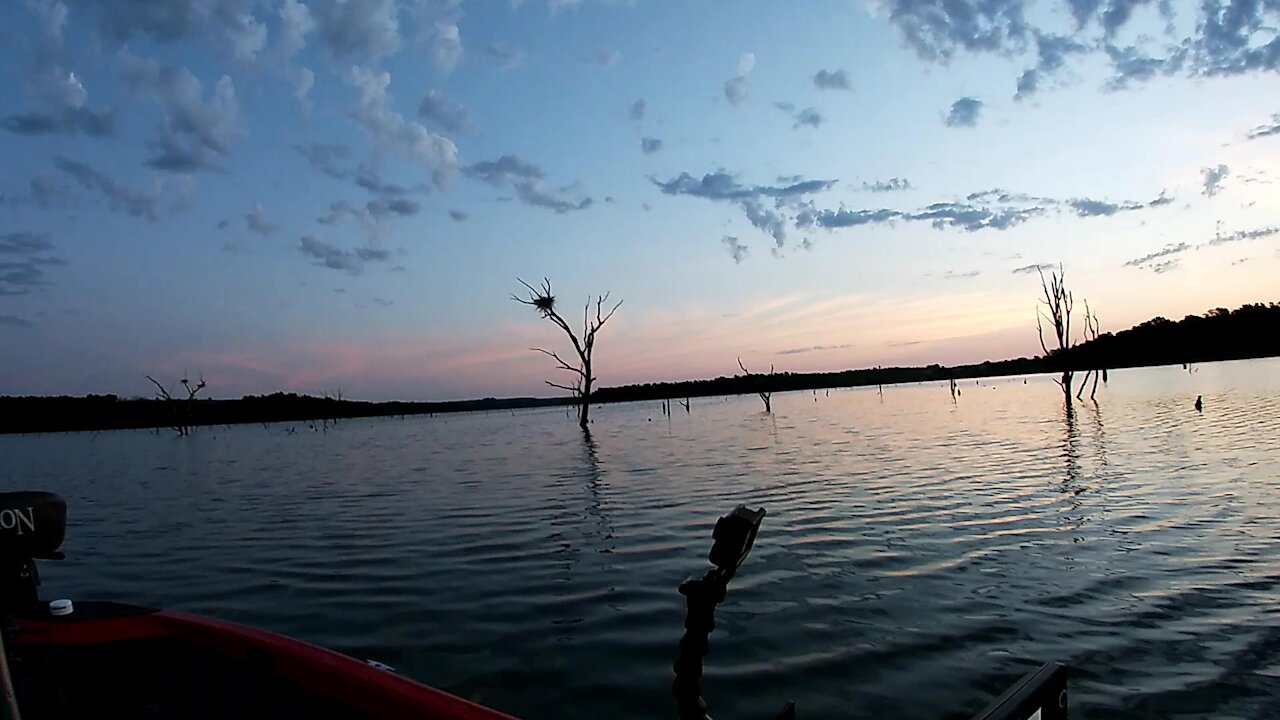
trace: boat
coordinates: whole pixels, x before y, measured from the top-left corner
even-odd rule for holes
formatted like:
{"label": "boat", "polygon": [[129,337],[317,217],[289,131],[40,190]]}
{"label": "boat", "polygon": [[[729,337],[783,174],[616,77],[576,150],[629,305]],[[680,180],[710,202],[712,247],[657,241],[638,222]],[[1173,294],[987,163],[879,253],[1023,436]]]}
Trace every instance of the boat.
{"label": "boat", "polygon": [[[289,718],[464,720],[514,720],[511,716],[402,676],[383,664],[361,660],[279,634],[215,618],[109,601],[40,599],[37,560],[61,560],[68,508],[62,498],[50,492],[0,492],[0,691],[0,720],[34,720],[101,717],[263,720]],[[717,522],[710,557],[713,567],[701,579],[690,579],[679,587],[689,606],[672,684],[678,718],[707,720],[707,706],[700,694],[700,681],[716,606],[724,600],[727,585],[749,553],[765,513],[740,506]],[[1065,667],[1051,663],[1024,678],[974,720],[1066,720]],[[795,718],[795,706],[789,702],[775,718]]]}

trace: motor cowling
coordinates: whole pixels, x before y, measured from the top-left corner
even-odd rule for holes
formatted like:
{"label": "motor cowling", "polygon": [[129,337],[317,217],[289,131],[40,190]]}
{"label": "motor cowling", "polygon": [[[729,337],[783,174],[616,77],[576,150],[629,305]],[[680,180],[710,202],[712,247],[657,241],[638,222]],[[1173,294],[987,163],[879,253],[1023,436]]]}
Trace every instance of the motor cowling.
{"label": "motor cowling", "polygon": [[36,491],[0,493],[0,557],[11,559],[57,559],[61,557],[59,550],[65,538],[66,520],[66,502],[55,493]]}

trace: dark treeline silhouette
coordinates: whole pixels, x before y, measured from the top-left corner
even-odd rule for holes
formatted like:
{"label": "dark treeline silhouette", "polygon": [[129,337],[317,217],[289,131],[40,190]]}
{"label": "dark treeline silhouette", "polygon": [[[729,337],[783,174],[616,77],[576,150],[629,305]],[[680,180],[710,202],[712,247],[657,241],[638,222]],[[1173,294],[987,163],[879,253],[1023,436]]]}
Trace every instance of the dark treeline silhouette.
{"label": "dark treeline silhouette", "polygon": [[[1178,322],[1158,317],[1122,332],[1100,334],[1097,338],[1045,356],[948,367],[941,366],[876,368],[823,373],[750,374],[710,379],[602,388],[593,392],[593,402],[604,403],[724,395],[921,382],[1050,372],[1189,363],[1280,356],[1280,303],[1246,305],[1233,311],[1218,308],[1202,316],[1191,315]],[[232,400],[193,399],[188,422],[193,426],[427,414],[572,405],[576,398],[496,398],[443,402],[365,402],[279,393]],[[98,430],[136,428],[167,428],[173,425],[172,408],[162,399],[121,399],[113,395],[91,395],[83,397],[0,397],[0,433]]]}
{"label": "dark treeline silhouette", "polygon": [[1158,317],[1122,332],[1098,334],[1097,338],[1075,345],[1064,351],[1053,350],[1043,356],[947,367],[935,364],[924,367],[897,367],[851,370],[823,373],[802,373],[750,374],[704,380],[632,385],[597,390],[597,402],[618,402],[676,397],[691,397],[922,382],[1040,373],[1089,370],[1102,367],[1119,368],[1280,356],[1280,303],[1260,304],[1245,305],[1231,312],[1220,307],[1203,316],[1189,315],[1179,322]]}
{"label": "dark treeline silhouette", "polygon": [[[440,402],[365,402],[283,393],[248,397],[236,400],[194,399],[185,422],[190,426],[224,425],[228,424],[319,421],[352,418],[428,414],[566,405],[572,402],[570,398],[493,398]],[[0,397],[0,433],[47,432],[149,428],[167,428],[173,426],[172,409],[163,399],[123,399],[113,395],[89,395],[84,397]]]}

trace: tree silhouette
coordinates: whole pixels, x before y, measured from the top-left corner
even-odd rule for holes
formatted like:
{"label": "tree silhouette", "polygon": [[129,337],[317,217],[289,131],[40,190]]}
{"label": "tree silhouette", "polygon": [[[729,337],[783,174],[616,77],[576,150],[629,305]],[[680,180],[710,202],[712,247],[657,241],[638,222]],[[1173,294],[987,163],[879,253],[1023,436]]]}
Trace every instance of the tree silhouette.
{"label": "tree silhouette", "polygon": [[[1036,317],[1040,343],[1046,357],[1062,361],[1061,380],[1054,379],[1063,391],[1065,404],[1070,410],[1072,398],[1072,383],[1074,374],[1067,355],[1075,344],[1071,335],[1071,324],[1074,305],[1072,292],[1065,287],[1065,273],[1060,264],[1058,271],[1052,272],[1049,281],[1044,278],[1043,271],[1039,272],[1042,285],[1043,298],[1040,302],[1046,307],[1037,309]],[[1048,320],[1052,327],[1057,345],[1051,350],[1045,341],[1044,320]]]}
{"label": "tree silhouette", "polygon": [[[597,296],[588,296],[584,309],[581,338],[556,310],[556,300],[549,280],[545,277],[540,288],[536,288],[518,277],[517,279],[529,293],[527,299],[513,293],[512,299],[519,303],[535,308],[541,316],[559,327],[569,337],[577,357],[576,365],[565,360],[555,352],[541,348],[530,348],[550,357],[556,361],[558,369],[570,372],[573,378],[572,385],[546,381],[547,385],[571,392],[578,401],[579,423],[584,430],[588,427],[592,386],[596,378],[593,373],[593,357],[596,335],[622,304],[621,299],[605,313],[604,308],[610,293]],[[595,307],[594,319],[591,312],[593,303]]]}
{"label": "tree silhouette", "polygon": [[[772,390],[758,390],[757,392],[764,404],[766,413],[771,414],[771,400]],[[748,369],[747,371],[739,356],[738,361],[739,366],[748,378],[754,377]],[[759,377],[773,377],[775,370],[772,364],[770,370],[767,376],[761,375]]]}
{"label": "tree silhouette", "polygon": [[201,375],[196,385],[191,385],[186,377],[182,378],[180,382],[187,394],[185,399],[173,397],[169,390],[151,376],[146,374],[147,379],[157,387],[157,399],[163,400],[171,409],[173,416],[173,423],[172,428],[181,436],[190,435],[191,427],[192,410],[196,396],[207,384]]}
{"label": "tree silhouette", "polygon": [[[1100,325],[1097,315],[1092,312],[1086,299],[1084,319],[1085,321],[1084,340],[1085,345],[1099,338]],[[1087,370],[1075,397],[1081,400],[1085,387],[1089,384],[1090,376],[1093,380],[1089,398],[1096,404],[1096,392],[1099,378],[1104,376],[1105,370],[1092,367]]]}

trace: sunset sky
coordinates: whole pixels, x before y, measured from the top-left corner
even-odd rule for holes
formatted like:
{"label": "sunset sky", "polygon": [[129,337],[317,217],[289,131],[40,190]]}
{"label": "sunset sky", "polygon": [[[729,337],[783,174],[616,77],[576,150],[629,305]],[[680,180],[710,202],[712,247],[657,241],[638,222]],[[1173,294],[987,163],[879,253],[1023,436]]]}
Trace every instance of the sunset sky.
{"label": "sunset sky", "polygon": [[5,0],[0,26],[0,394],[151,394],[146,378],[203,374],[215,398],[282,390],[372,399],[441,399],[559,392],[541,384],[555,369],[529,347],[567,348],[555,328],[510,299],[519,278],[551,278],[565,314],[574,317],[589,293],[609,291],[626,302],[600,336],[596,373],[603,385],[733,374],[737,361],[796,372],[896,364],[959,363],[1035,354],[1036,265],[1063,264],[1070,286],[1098,312],[1104,330],[1280,296],[1280,5],[1273,1],[944,0],[683,2],[575,0]]}

